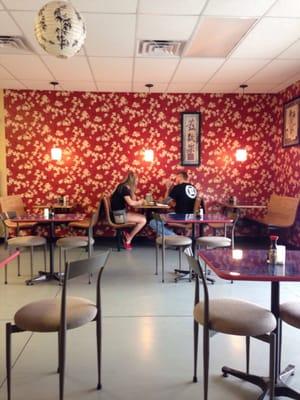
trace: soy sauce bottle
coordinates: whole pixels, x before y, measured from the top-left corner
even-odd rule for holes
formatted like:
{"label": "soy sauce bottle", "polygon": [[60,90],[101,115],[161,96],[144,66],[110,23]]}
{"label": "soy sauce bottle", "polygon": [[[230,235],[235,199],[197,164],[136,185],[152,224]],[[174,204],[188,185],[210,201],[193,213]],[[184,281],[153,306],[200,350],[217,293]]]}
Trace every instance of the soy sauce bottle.
{"label": "soy sauce bottle", "polygon": [[270,246],[268,252],[268,260],[270,264],[276,264],[277,260],[277,242],[280,236],[272,235],[270,237]]}

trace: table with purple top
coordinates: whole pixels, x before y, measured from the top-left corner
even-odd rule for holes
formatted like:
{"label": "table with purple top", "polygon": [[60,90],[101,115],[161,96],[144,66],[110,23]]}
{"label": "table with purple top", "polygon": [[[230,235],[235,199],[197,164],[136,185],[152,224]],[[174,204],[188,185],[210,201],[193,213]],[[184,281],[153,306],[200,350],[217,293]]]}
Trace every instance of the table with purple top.
{"label": "table with purple top", "polygon": [[[284,265],[272,265],[267,262],[267,250],[242,250],[242,259],[234,259],[234,250],[228,249],[216,249],[214,250],[199,251],[198,255],[219,277],[227,280],[262,281],[271,282],[270,301],[270,308],[276,319],[277,323],[277,327],[274,332],[276,336],[276,345],[274,361],[274,366],[276,381],[275,392],[275,396],[282,396],[300,400],[300,394],[288,386],[283,382],[283,378],[286,378],[294,373],[294,366],[290,365],[281,373],[281,331],[279,327],[280,295],[280,282],[300,282],[300,251],[286,251],[286,260]],[[265,378],[232,369],[228,367],[223,367],[222,370],[225,376],[229,374],[245,380],[258,386],[265,392],[259,398],[259,400],[268,399],[268,382]]]}
{"label": "table with purple top", "polygon": [[50,218],[46,218],[42,215],[34,214],[30,214],[17,217],[13,218],[13,221],[17,223],[20,222],[35,222],[38,224],[49,225],[49,235],[48,239],[49,243],[49,272],[39,271],[39,275],[31,280],[26,281],[27,284],[33,284],[34,282],[38,282],[52,280],[60,280],[58,274],[54,272],[54,254],[55,232],[55,225],[65,223],[84,220],[85,216],[84,214],[73,214],[69,213],[67,214],[56,214]]}

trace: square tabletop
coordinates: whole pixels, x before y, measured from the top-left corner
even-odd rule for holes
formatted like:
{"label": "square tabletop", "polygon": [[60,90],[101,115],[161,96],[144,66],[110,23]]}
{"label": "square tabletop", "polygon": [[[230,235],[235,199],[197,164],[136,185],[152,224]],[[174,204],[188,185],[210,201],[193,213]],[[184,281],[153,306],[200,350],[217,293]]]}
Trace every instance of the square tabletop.
{"label": "square tabletop", "polygon": [[[224,279],[233,280],[262,281],[280,282],[281,281],[300,281],[300,251],[292,250],[287,250],[285,263],[272,265],[267,262],[267,250],[254,250],[250,249],[242,250],[237,254],[235,250],[229,249],[216,249],[212,250],[201,250],[198,254],[201,259],[220,277]],[[237,260],[236,255],[243,258],[238,259]]]}

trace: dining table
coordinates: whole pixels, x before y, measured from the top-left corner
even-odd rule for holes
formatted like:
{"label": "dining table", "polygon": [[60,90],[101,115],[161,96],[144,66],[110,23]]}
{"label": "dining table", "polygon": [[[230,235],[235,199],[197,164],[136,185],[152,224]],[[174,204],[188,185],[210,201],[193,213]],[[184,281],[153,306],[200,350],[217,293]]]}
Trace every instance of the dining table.
{"label": "dining table", "polygon": [[49,245],[49,272],[39,271],[39,275],[30,280],[25,281],[28,286],[34,283],[52,280],[56,280],[60,281],[60,277],[54,270],[54,258],[55,232],[55,225],[72,222],[84,220],[85,216],[84,214],[76,214],[68,213],[66,214],[55,214],[51,217],[47,218],[42,215],[38,214],[27,214],[20,216],[12,218],[13,221],[17,223],[22,222],[34,222],[41,225],[46,225],[49,229],[48,241]]}
{"label": "dining table", "polygon": [[[257,282],[270,282],[270,309],[276,318],[277,324],[274,331],[275,335],[275,353],[274,360],[275,382],[275,396],[281,396],[296,399],[300,399],[300,393],[295,390],[286,384],[286,379],[294,373],[295,366],[291,364],[281,371],[281,337],[282,333],[280,327],[280,282],[300,282],[300,251],[294,250],[287,250],[284,264],[270,264],[267,260],[267,250],[257,250],[249,249],[243,250],[235,249],[215,249],[213,250],[202,250],[198,252],[198,256],[202,260],[214,271],[216,275],[223,279],[230,280]],[[258,386],[263,390],[263,394],[259,396],[258,400],[262,400],[269,399],[269,382],[267,378],[247,373],[225,366],[222,369],[224,376],[231,375],[252,383]]]}

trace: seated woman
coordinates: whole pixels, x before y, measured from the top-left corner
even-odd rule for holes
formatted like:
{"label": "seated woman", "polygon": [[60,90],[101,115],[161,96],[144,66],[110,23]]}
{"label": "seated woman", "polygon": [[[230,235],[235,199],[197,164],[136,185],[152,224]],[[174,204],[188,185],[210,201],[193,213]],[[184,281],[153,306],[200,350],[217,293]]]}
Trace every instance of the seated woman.
{"label": "seated woman", "polygon": [[[135,192],[137,183],[137,177],[134,172],[130,171],[124,181],[119,184],[114,191],[111,197],[111,206],[112,212],[122,210],[126,210],[127,206],[133,207],[140,206],[144,204],[144,199],[136,200]],[[130,211],[126,211],[126,223],[135,223],[134,227],[130,233],[124,232],[123,243],[125,249],[130,250],[132,249],[131,241],[136,234],[145,226],[146,222],[146,218],[144,215],[134,212]]]}

